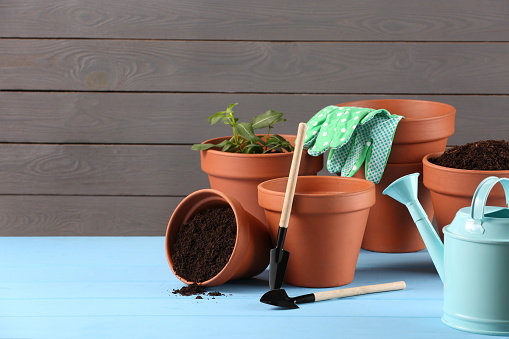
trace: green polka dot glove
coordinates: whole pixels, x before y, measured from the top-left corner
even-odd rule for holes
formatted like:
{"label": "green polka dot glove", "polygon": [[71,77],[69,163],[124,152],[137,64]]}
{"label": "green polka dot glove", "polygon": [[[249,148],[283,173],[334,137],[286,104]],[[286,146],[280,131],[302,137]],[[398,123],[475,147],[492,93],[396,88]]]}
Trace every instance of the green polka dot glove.
{"label": "green polka dot glove", "polygon": [[377,110],[369,108],[327,106],[314,115],[307,123],[308,127],[304,147],[311,156],[318,156],[330,149],[326,167],[332,174],[341,172],[341,176],[352,177],[364,162],[365,165],[365,178],[377,184],[382,177],[390,152],[395,131],[400,120],[405,117],[397,115],[391,115],[387,110],[381,109]]}

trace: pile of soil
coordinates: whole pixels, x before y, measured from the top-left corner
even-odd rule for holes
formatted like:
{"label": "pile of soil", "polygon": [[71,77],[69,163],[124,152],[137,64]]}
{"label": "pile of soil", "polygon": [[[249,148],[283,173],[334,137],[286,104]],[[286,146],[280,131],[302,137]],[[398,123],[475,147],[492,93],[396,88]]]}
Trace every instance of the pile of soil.
{"label": "pile of soil", "polygon": [[215,297],[218,296],[224,296],[224,294],[223,294],[218,291],[208,292],[208,293],[199,286],[200,285],[194,284],[190,284],[192,285],[185,286],[179,289],[174,289],[172,293],[184,296],[192,296],[197,295],[196,299],[204,299],[200,296],[207,294],[207,296]]}
{"label": "pile of soil", "polygon": [[173,263],[173,267],[177,275],[189,281],[196,283],[205,281],[210,279],[219,273],[227,263],[232,253],[235,244],[236,236],[236,222],[235,215],[231,207],[228,206],[224,207],[217,207],[204,210],[195,215],[190,221],[182,226],[177,234],[173,245],[171,254]]}
{"label": "pile of soil", "polygon": [[445,167],[470,170],[509,170],[509,143],[504,140],[486,140],[453,147],[447,150],[438,158],[430,158],[429,161],[434,164]]}
{"label": "pile of soil", "polygon": [[205,294],[205,292],[199,285],[195,284],[190,284],[192,285],[185,286],[179,289],[174,289],[172,293],[184,296],[201,295]]}

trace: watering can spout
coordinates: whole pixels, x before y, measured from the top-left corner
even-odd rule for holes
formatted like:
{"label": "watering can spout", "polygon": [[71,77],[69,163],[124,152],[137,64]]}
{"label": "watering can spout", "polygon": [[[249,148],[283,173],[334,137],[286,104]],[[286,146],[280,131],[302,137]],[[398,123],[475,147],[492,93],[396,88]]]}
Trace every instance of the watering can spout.
{"label": "watering can spout", "polygon": [[419,173],[414,173],[401,177],[388,186],[382,193],[391,197],[401,203],[405,205],[408,209],[430,254],[432,260],[442,281],[444,276],[444,246],[433,226],[429,220],[417,197],[418,189],[418,179]]}

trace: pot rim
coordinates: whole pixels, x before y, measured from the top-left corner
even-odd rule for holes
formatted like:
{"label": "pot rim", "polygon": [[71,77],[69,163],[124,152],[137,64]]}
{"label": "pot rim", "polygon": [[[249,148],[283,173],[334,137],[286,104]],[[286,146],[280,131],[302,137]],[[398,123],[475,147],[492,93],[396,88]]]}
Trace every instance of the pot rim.
{"label": "pot rim", "polygon": [[[351,103],[374,101],[386,101],[386,102],[390,101],[411,102],[415,102],[435,104],[438,106],[448,106],[449,110],[447,113],[443,114],[426,117],[418,118],[411,118],[405,117],[399,122],[403,124],[406,120],[408,122],[423,121],[430,121],[445,118],[451,115],[455,115],[456,111],[455,107],[449,104],[441,102],[425,100],[407,99],[369,99],[367,100],[359,100],[338,104],[336,106],[344,107]],[[396,114],[395,112],[390,114]],[[358,106],[352,106],[355,107],[360,107]]]}
{"label": "pot rim", "polygon": [[[363,182],[365,182],[369,185],[366,188],[352,192],[345,193],[343,192],[333,192],[335,191],[320,193],[301,193],[295,192],[294,195],[301,197],[328,197],[339,196],[346,197],[358,195],[363,194],[375,189],[375,184],[372,182],[364,179],[358,178],[349,177],[329,176],[298,176],[297,182],[303,178],[320,178],[323,180],[345,180]],[[258,185],[258,190],[270,195],[279,196],[285,196],[285,191],[281,192],[268,189],[264,185],[277,181],[288,181],[288,176],[285,177],[282,177],[268,180],[263,182]],[[317,179],[308,179],[311,180],[319,180]]]}
{"label": "pot rim", "polygon": [[436,158],[442,155],[445,152],[437,152],[435,153],[430,153],[423,157],[422,161],[423,165],[435,170],[440,171],[447,172],[451,174],[457,173],[459,172],[467,174],[492,175],[507,175],[509,172],[509,170],[475,170],[461,169],[442,166],[434,164],[429,161],[430,158]]}
{"label": "pot rim", "polygon": [[[342,103],[335,105],[340,107],[351,106],[347,105],[355,102],[368,101],[383,101],[387,102],[389,101],[412,102],[418,102],[422,103],[435,104],[438,106],[447,106],[449,109],[448,113],[437,115],[421,118],[407,118],[401,119],[400,123],[410,122],[421,121],[428,121],[446,118],[450,116],[456,114],[456,109],[455,107],[444,102],[434,101],[428,100],[406,99],[369,99],[367,100],[356,100]],[[397,114],[392,112],[391,112],[391,114]],[[358,106],[352,106],[355,107],[360,107]]]}
{"label": "pot rim", "polygon": [[[171,270],[178,279],[187,284],[196,284],[200,286],[216,286],[224,283],[231,279],[235,275],[235,270],[231,268],[231,272],[227,271],[234,265],[233,260],[234,256],[239,250],[240,235],[239,228],[239,223],[241,216],[239,215],[245,211],[239,211],[232,197],[218,190],[212,189],[201,189],[190,194],[183,199],[179,204],[176,209],[187,200],[203,195],[204,199],[208,196],[215,196],[224,201],[231,207],[234,212],[236,221],[236,233],[235,244],[228,261],[218,273],[206,281],[198,282],[189,281],[176,273],[174,269],[173,261],[171,257],[169,239],[170,226],[173,219],[173,214],[168,223],[165,239],[165,248],[167,260]],[[194,214],[204,209],[200,207],[195,208]],[[239,203],[238,206],[242,206]]]}

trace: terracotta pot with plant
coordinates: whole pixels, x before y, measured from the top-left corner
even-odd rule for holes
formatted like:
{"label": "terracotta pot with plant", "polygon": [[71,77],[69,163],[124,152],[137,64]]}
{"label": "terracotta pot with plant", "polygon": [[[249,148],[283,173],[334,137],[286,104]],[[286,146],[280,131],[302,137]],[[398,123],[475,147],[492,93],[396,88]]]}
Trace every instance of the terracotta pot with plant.
{"label": "terracotta pot with plant", "polygon": [[[201,151],[201,168],[207,174],[211,188],[224,192],[238,200],[246,211],[253,215],[266,225],[266,220],[263,210],[258,204],[257,195],[258,197],[257,187],[261,182],[271,179],[287,176],[291,165],[293,154],[293,146],[296,136],[271,134],[274,124],[285,120],[281,112],[270,110],[253,118],[250,122],[240,122],[234,115],[233,107],[238,104],[230,104],[227,110],[216,113],[209,118],[209,123],[214,124],[220,121],[232,127],[233,135],[212,139],[193,145],[192,149]],[[323,157],[311,157],[305,152],[302,157],[299,175],[315,175],[323,168]],[[268,129],[265,134],[256,134],[255,130]]]}
{"label": "terracotta pot with plant", "polygon": [[[424,184],[430,191],[439,235],[443,239],[442,228],[450,224],[460,208],[470,206],[473,195],[481,181],[490,176],[509,178],[509,142],[502,140],[490,140],[469,143],[451,148],[446,151],[426,155],[423,159],[423,178]],[[489,196],[487,205],[494,206],[506,206],[506,201],[504,192],[501,186],[495,186]]]}

